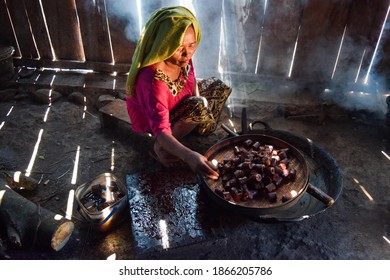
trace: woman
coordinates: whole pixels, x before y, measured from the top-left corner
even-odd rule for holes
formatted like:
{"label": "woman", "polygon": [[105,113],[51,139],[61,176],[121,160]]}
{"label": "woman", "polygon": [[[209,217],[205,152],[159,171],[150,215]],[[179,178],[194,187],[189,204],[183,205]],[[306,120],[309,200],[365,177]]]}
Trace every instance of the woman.
{"label": "woman", "polygon": [[198,21],[190,11],[183,7],[169,7],[159,9],[151,15],[138,42],[134,55],[127,82],[127,104],[128,112],[134,131],[141,133],[151,133],[156,139],[151,155],[167,167],[173,162],[180,160],[188,164],[193,172],[214,179],[218,179],[218,173],[210,167],[209,163],[205,157],[199,153],[188,148],[179,141],[200,124],[215,121],[207,106],[207,99],[196,95],[196,81],[192,59],[201,37],[201,33]]}

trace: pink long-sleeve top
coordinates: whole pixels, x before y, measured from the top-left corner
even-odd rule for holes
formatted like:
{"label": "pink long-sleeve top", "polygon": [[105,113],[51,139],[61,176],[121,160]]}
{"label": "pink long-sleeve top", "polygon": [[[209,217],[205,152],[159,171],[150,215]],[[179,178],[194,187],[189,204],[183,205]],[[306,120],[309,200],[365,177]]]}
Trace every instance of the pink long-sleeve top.
{"label": "pink long-sleeve top", "polygon": [[172,133],[169,117],[170,112],[180,101],[189,96],[193,95],[193,93],[195,82],[195,76],[193,68],[192,61],[189,62],[190,70],[188,74],[188,78],[185,85],[179,93],[175,97],[171,92],[168,86],[165,82],[155,79],[156,69],[152,66],[144,67],[138,72],[135,85],[135,94],[131,97],[128,96],[126,100],[128,113],[132,124],[132,129],[138,133],[150,133],[156,137],[163,132],[170,134]]}

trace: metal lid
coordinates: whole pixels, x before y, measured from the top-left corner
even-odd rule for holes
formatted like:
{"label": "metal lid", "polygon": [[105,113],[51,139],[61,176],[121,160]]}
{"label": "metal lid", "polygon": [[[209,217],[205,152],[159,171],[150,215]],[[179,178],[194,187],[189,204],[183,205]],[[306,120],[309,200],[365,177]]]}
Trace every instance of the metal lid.
{"label": "metal lid", "polygon": [[15,50],[14,47],[10,46],[8,47],[0,47],[0,60],[4,60],[7,59],[12,56]]}

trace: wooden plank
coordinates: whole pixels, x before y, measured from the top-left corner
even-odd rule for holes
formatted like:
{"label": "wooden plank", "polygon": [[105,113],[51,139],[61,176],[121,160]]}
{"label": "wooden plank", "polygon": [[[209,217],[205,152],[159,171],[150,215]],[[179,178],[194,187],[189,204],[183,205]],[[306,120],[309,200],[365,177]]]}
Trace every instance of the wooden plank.
{"label": "wooden plank", "polygon": [[81,92],[87,96],[87,103],[97,104],[98,98],[101,94],[120,95],[124,96],[125,92],[124,84],[120,83],[113,89],[113,81],[115,78],[107,74],[94,74],[96,73],[87,74],[59,72],[47,70],[42,71],[36,70],[30,77],[20,78],[14,81],[10,82],[10,87],[16,87],[25,88],[29,91],[41,88],[51,88],[63,94],[67,95],[75,91]]}
{"label": "wooden plank", "polygon": [[42,71],[37,69],[31,76],[23,78],[21,77],[16,81],[19,85],[24,86],[29,88],[33,87],[38,88],[51,88],[62,93],[69,94],[74,91],[81,91],[84,87],[85,81],[84,83],[85,76],[84,74],[76,73],[61,72],[46,70]]}
{"label": "wooden plank", "polygon": [[37,86],[46,88],[50,88],[52,86],[50,85],[53,80],[55,73],[50,71],[39,71],[39,77],[38,75],[34,83]]}
{"label": "wooden plank", "polygon": [[61,72],[63,73],[55,73],[55,76],[52,82],[52,87],[54,88],[64,86],[71,86],[77,88],[82,88],[85,84],[85,76],[84,74],[72,73],[65,73]]}
{"label": "wooden plank", "polygon": [[39,58],[38,52],[34,42],[33,36],[31,32],[29,20],[26,11],[23,0],[14,0],[12,1],[7,1],[7,4],[11,18],[17,38],[19,45],[20,51],[22,56],[28,58]]}
{"label": "wooden plank", "polygon": [[113,92],[114,90],[115,85],[114,81],[115,77],[111,76],[111,75],[95,73],[85,74],[85,87],[100,89],[107,89]]}
{"label": "wooden plank", "polygon": [[202,33],[202,37],[199,45],[193,59],[196,72],[197,78],[205,78],[218,75],[218,64],[220,40],[221,15],[222,9],[221,2],[217,1],[214,8],[210,9],[209,7],[209,3],[202,1],[195,1],[194,6]]}
{"label": "wooden plank", "polygon": [[82,88],[84,85],[84,75],[79,73],[73,73],[59,72],[48,70],[40,71],[42,70],[35,70],[29,76],[25,77],[20,77],[17,80],[18,83],[24,85],[34,84],[53,87],[70,86],[78,88]]}
{"label": "wooden plank", "polygon": [[88,61],[84,62],[80,61],[70,61],[66,60],[58,61],[54,61],[46,59],[35,60],[29,59],[20,59],[16,58],[14,61],[14,66],[24,66],[42,68],[40,67],[52,68],[71,69],[75,69],[92,70],[98,72],[106,72],[111,73],[115,71],[119,73],[127,73],[131,64],[125,64],[119,63],[114,65],[110,63],[100,62],[92,62]]}
{"label": "wooden plank", "polygon": [[105,0],[76,0],[78,14],[80,22],[80,27],[86,60],[89,61],[107,62],[109,63],[113,62],[111,51],[111,47],[105,4]]}
{"label": "wooden plank", "polygon": [[69,60],[84,61],[85,59],[80,31],[80,27],[78,21],[75,0],[42,0],[43,9],[46,16],[46,20],[55,54],[57,60]]}
{"label": "wooden plank", "polygon": [[324,0],[320,1],[308,1],[303,13],[301,26],[292,76],[311,83],[321,82],[330,80],[336,60],[339,47],[347,19],[351,0],[336,1],[332,0]]}
{"label": "wooden plank", "polygon": [[[107,19],[109,23],[109,27],[115,64],[131,64],[132,59],[139,36],[140,23],[142,29],[149,17],[151,13],[162,6],[161,0],[149,1],[138,1],[134,0],[124,1],[106,1]],[[141,15],[142,19],[139,21],[137,4],[140,4]],[[128,72],[128,68],[126,72]]]}
{"label": "wooden plank", "polygon": [[298,30],[301,21],[302,11],[303,8],[300,0],[284,1],[286,0],[277,0],[275,1],[268,1],[268,6],[266,11],[263,36],[262,41],[262,48],[260,54],[259,69],[259,73],[263,75],[279,75],[287,77],[289,72]]}
{"label": "wooden plank", "polygon": [[[114,56],[115,63],[130,63],[136,46],[136,42],[130,40],[126,35],[125,31],[129,23],[128,20],[123,17],[118,17],[115,10],[111,5],[107,5],[107,16],[109,24],[109,28],[111,36],[112,47]],[[136,9],[136,0],[131,0],[133,1],[129,1],[128,5],[134,9]]]}
{"label": "wooden plank", "polygon": [[363,82],[370,61],[377,42],[378,38],[389,4],[388,0],[369,1],[363,0],[353,0],[351,6],[350,15],[347,24],[347,28],[344,43],[341,51],[338,65],[335,74],[335,81],[343,81],[348,83]]}
{"label": "wooden plank", "polygon": [[247,68],[245,54],[245,47],[246,45],[243,27],[243,22],[247,16],[246,14],[245,3],[236,1],[223,1],[221,20],[222,24],[223,36],[221,43],[222,52],[220,58],[220,66],[223,71],[242,72],[246,72]]}
{"label": "wooden plank", "polygon": [[119,99],[115,99],[115,100],[111,102],[99,109],[99,114],[101,125],[101,127],[110,127],[114,125],[118,121],[120,121],[131,125],[130,119],[127,110],[126,101]]}
{"label": "wooden plank", "polygon": [[9,18],[8,9],[4,1],[0,1],[0,35],[1,33],[0,40],[0,46],[8,47],[10,46],[14,47],[15,51],[14,53],[14,57],[20,57],[21,55],[19,51],[18,44],[14,35],[12,27],[12,24]]}
{"label": "wooden plank", "polygon": [[[385,21],[386,14],[388,10],[390,5],[390,1],[382,0],[383,1],[378,1],[377,6],[373,11],[372,17],[374,17],[371,26],[368,30],[368,35],[367,35],[369,47],[367,49],[366,54],[363,60],[361,69],[361,73],[359,77],[360,81],[364,83],[366,82],[366,76],[370,65],[373,59],[374,59],[373,63],[375,63],[375,58],[373,58],[375,49],[378,42],[381,30]],[[370,83],[370,77],[373,73],[372,69],[368,76],[367,82]],[[389,20],[387,17],[387,23]]]}
{"label": "wooden plank", "polygon": [[245,7],[245,12],[247,15],[243,23],[243,34],[239,35],[244,37],[245,45],[244,53],[245,53],[246,68],[245,72],[250,73],[257,73],[259,55],[261,50],[261,45],[260,38],[262,41],[263,26],[265,18],[265,8],[264,1],[250,1]]}
{"label": "wooden plank", "polygon": [[18,84],[25,85],[33,85],[37,83],[35,82],[39,79],[42,72],[40,71],[35,70],[32,74],[26,77],[20,77],[20,75],[16,81]]}
{"label": "wooden plank", "polygon": [[264,14],[264,1],[258,1],[246,2],[240,1],[223,1],[221,18],[222,26],[222,35],[223,37],[218,44],[221,48],[220,65],[224,72],[230,72],[253,73],[257,72],[256,67],[263,22]]}
{"label": "wooden plank", "polygon": [[80,73],[45,70],[35,70],[30,76],[23,78],[21,77],[15,81],[17,83],[25,86],[34,85],[37,87],[49,87],[55,89],[62,89],[66,93],[77,90],[83,91],[84,88],[100,90],[110,93],[125,92],[125,82],[127,77],[123,75],[113,76],[111,74],[89,73]]}
{"label": "wooden plank", "polygon": [[124,91],[126,87],[127,75],[118,75],[117,77],[116,75],[115,91]]}
{"label": "wooden plank", "polygon": [[377,81],[385,88],[390,88],[390,32],[388,29],[384,31],[383,37],[381,40],[378,50],[377,58],[373,68],[372,73],[375,73]]}
{"label": "wooden plank", "polygon": [[53,55],[51,49],[49,38],[45,24],[45,20],[39,1],[24,0],[24,2],[28,16],[31,25],[32,33],[33,33],[38,50],[40,58],[47,59],[53,59]]}

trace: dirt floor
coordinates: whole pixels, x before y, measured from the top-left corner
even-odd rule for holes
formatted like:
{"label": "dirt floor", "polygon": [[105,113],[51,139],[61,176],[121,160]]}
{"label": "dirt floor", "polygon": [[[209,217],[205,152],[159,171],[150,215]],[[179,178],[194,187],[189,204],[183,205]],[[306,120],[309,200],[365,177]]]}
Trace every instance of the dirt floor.
{"label": "dirt floor", "polygon": [[[368,114],[352,114],[341,110],[336,113],[328,111],[313,111],[307,116],[286,117],[286,112],[276,103],[253,102],[248,109],[248,120],[260,119],[266,121],[273,129],[284,130],[310,139],[327,150],[336,160],[342,170],[343,178],[343,192],[334,205],[316,216],[297,222],[266,223],[238,215],[231,215],[231,219],[236,220],[234,225],[224,229],[224,238],[214,239],[207,243],[191,246],[189,250],[181,248],[160,251],[145,255],[137,255],[130,216],[126,211],[124,221],[110,232],[102,233],[96,231],[74,210],[75,229],[68,243],[58,252],[50,251],[33,244],[28,244],[21,248],[6,246],[6,238],[3,231],[0,258],[21,259],[105,259],[114,254],[117,259],[162,258],[187,259],[373,259],[390,259],[390,232],[390,160],[382,153],[383,147],[383,121]],[[43,130],[31,177],[41,181],[38,189],[31,193],[24,191],[22,195],[48,209],[64,215],[70,190],[104,172],[111,172],[125,183],[127,174],[145,171],[162,171],[163,167],[148,155],[153,139],[133,134],[125,124],[109,129],[102,129],[96,108],[89,106],[85,112],[83,106],[73,103],[64,96],[50,106],[38,103],[26,94],[0,104],[0,121],[4,123],[0,130],[0,170],[25,170],[29,164],[39,133]],[[228,134],[219,127],[216,132],[207,137],[192,134],[185,140],[186,144],[202,153]],[[221,121],[227,124],[229,116],[239,128],[240,122],[239,110],[233,113],[225,110]],[[79,166],[76,184],[71,183],[78,146],[80,151]],[[115,154],[113,165],[111,158],[113,148]]]}

